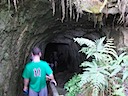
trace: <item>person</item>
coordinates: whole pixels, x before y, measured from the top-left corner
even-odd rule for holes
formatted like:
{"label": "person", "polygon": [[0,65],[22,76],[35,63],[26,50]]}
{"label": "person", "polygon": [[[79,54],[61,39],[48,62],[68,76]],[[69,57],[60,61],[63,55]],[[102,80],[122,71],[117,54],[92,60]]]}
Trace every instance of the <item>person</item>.
{"label": "person", "polygon": [[29,96],[46,96],[48,95],[47,91],[47,87],[46,80],[47,79],[51,80],[55,85],[57,85],[56,81],[55,81],[52,69],[50,67],[47,62],[40,59],[41,55],[41,51],[38,47],[34,47],[32,51],[32,59],[33,57],[32,61],[27,64],[26,65],[22,75],[24,79],[24,84],[23,91],[26,92],[29,90]]}
{"label": "person", "polygon": [[57,72],[58,60],[57,52],[55,51],[51,54],[50,59],[49,66],[50,66],[54,73],[56,73]]}

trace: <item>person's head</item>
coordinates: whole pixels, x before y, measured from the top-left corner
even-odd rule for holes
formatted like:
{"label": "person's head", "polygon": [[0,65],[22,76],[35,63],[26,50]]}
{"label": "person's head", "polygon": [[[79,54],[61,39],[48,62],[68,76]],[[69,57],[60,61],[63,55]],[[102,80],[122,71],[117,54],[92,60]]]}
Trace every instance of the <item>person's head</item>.
{"label": "person's head", "polygon": [[34,47],[32,51],[32,55],[35,56],[40,56],[41,58],[41,51],[38,47]]}

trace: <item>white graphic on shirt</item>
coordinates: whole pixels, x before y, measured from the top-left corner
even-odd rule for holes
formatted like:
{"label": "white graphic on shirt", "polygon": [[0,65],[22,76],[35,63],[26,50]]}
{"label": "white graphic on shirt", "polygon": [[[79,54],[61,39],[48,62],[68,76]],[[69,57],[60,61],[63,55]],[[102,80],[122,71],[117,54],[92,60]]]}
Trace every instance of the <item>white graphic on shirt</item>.
{"label": "white graphic on shirt", "polygon": [[35,68],[33,69],[34,73],[34,77],[41,77],[41,69],[39,68]]}

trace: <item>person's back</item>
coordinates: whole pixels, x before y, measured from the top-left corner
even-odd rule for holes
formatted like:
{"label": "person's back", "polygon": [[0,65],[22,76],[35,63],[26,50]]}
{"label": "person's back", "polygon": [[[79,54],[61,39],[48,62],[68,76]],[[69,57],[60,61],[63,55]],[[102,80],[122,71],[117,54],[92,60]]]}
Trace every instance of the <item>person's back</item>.
{"label": "person's back", "polygon": [[40,60],[41,52],[39,49],[40,48],[36,48],[32,51],[33,61],[27,64],[26,65],[24,71],[23,70],[23,75],[22,75],[24,79],[24,89],[22,90],[26,91],[24,90],[28,90],[28,82],[29,84],[29,96],[39,96],[37,95],[42,96],[47,96],[47,92],[46,81],[46,74],[50,76],[48,78],[53,80],[55,81],[53,76],[53,72],[49,66],[47,62]]}
{"label": "person's back", "polygon": [[[43,61],[37,62],[32,62],[34,61],[31,62],[26,65],[27,71],[31,72],[30,73],[30,77],[29,77],[31,81],[30,82],[30,88],[36,91],[37,92],[39,92],[42,87],[43,89],[46,85],[46,76],[45,78],[46,74],[50,75],[52,73],[51,69],[50,69],[48,64],[46,64],[48,63]],[[22,76],[26,77],[24,75]],[[24,74],[26,73],[22,73]]]}

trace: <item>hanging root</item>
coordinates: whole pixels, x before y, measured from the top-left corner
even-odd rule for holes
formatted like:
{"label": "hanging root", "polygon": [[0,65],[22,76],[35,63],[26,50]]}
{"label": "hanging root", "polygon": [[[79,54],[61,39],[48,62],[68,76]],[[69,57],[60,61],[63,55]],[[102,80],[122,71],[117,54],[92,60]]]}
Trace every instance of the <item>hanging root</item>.
{"label": "hanging root", "polygon": [[69,0],[66,0],[66,16],[68,20],[68,14],[69,10],[68,12],[69,4]]}
{"label": "hanging root", "polygon": [[128,13],[125,19],[125,24],[124,25],[125,27],[128,26]]}
{"label": "hanging root", "polygon": [[10,11],[11,4],[10,0],[8,0],[8,8]]}
{"label": "hanging root", "polygon": [[69,0],[69,6],[70,10],[69,8],[70,12],[70,20],[72,17],[72,0]]}
{"label": "hanging root", "polygon": [[61,21],[63,22],[63,21],[65,17],[65,4],[64,0],[61,0],[62,12],[62,17]]}
{"label": "hanging root", "polygon": [[126,0],[118,0],[118,3],[117,4],[119,8],[119,10],[121,14],[121,15],[118,21],[119,24],[123,24],[125,20],[125,13],[128,1]]}
{"label": "hanging root", "polygon": [[53,17],[55,14],[55,1],[53,0],[51,0],[52,4],[53,13]]}
{"label": "hanging root", "polygon": [[13,0],[14,5],[16,13],[18,11],[17,8],[17,0]]}
{"label": "hanging root", "polygon": [[[105,6],[110,2],[116,2],[118,8],[120,13],[121,14],[119,19],[118,22],[118,23],[123,24],[126,22],[126,15],[125,17],[126,11],[126,7],[128,6],[127,3],[128,5],[128,0],[58,0],[61,1],[62,18],[61,21],[63,22],[65,17],[69,18],[68,17],[69,15],[70,19],[74,18],[73,19],[77,18],[76,19],[77,22],[80,17],[80,14],[83,14],[83,11],[86,12],[94,14],[104,13],[102,11],[105,7],[107,11],[107,7],[109,6]],[[48,1],[52,2],[53,15],[55,15],[55,0],[50,0]],[[17,0],[13,0],[15,9],[17,12]],[[96,25],[97,21],[97,17],[96,16],[96,20],[94,25]],[[76,9],[74,12],[74,5]],[[116,7],[114,3],[114,6],[111,7]],[[113,13],[113,14],[117,14],[118,12],[117,13]],[[107,13],[106,17],[108,15]],[[99,17],[98,17],[98,18],[102,19]],[[128,23],[128,20],[127,21]]]}

